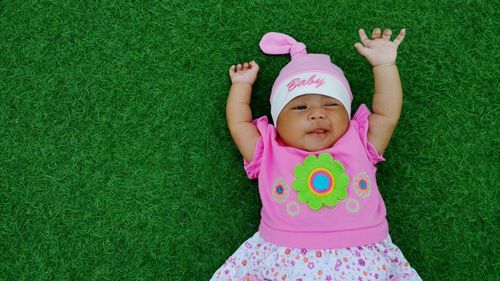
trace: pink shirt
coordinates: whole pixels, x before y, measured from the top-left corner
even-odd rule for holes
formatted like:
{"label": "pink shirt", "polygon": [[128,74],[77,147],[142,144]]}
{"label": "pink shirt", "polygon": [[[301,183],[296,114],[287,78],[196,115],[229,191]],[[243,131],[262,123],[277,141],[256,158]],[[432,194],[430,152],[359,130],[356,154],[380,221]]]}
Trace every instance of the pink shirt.
{"label": "pink shirt", "polygon": [[259,192],[262,203],[260,233],[265,240],[280,246],[311,249],[348,247],[365,245],[383,241],[388,233],[385,205],[378,189],[375,175],[377,162],[385,160],[367,140],[369,110],[363,103],[351,119],[348,130],[332,147],[321,151],[309,152],[284,145],[278,138],[274,126],[269,124],[266,115],[253,121],[261,135],[257,142],[253,159],[250,163],[244,161],[244,167],[250,179],[258,178]]}

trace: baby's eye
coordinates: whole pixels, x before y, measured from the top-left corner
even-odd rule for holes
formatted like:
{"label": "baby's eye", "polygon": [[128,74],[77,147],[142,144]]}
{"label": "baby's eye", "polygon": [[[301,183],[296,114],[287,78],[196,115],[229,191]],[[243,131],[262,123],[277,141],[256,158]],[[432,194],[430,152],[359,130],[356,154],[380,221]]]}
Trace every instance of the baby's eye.
{"label": "baby's eye", "polygon": [[340,105],[337,103],[330,103],[325,106],[331,107],[334,107]]}
{"label": "baby's eye", "polygon": [[307,109],[307,106],[303,105],[300,105],[293,108],[295,110],[303,110]]}

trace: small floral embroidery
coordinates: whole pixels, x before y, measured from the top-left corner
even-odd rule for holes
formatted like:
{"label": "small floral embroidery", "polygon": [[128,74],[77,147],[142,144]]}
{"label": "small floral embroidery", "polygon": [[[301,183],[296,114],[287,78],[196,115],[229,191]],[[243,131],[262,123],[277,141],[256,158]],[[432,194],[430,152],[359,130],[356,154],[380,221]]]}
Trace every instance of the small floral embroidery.
{"label": "small floral embroidery", "polygon": [[292,201],[287,204],[287,213],[291,216],[293,217],[297,215],[300,211],[300,206],[294,201]]}
{"label": "small floral embroidery", "polygon": [[346,207],[347,211],[351,213],[355,213],[359,211],[360,207],[358,200],[354,199],[350,199],[346,201]]}
{"label": "small floral embroidery", "polygon": [[370,196],[371,190],[371,182],[370,177],[364,172],[360,172],[355,178],[353,182],[353,186],[355,191],[357,195],[363,198],[367,198]]}
{"label": "small floral embroidery", "polygon": [[305,158],[304,162],[296,166],[294,172],[295,179],[292,186],[297,193],[299,201],[308,205],[310,209],[316,211],[320,209],[324,206],[336,206],[339,202],[347,197],[347,186],[349,182],[349,177],[344,171],[344,166],[338,161],[333,160],[332,154],[327,153],[323,153],[318,156],[310,155]]}
{"label": "small floral embroidery", "polygon": [[313,269],[314,267],[314,263],[310,262],[308,265],[309,270],[310,269]]}
{"label": "small floral embroidery", "polygon": [[338,258],[334,269],[336,270],[334,271],[338,271],[340,266],[342,265],[342,263]]}
{"label": "small floral embroidery", "polygon": [[274,183],[273,186],[272,190],[273,198],[276,202],[281,203],[283,203],[289,196],[289,187],[286,181],[282,178],[277,178]]}

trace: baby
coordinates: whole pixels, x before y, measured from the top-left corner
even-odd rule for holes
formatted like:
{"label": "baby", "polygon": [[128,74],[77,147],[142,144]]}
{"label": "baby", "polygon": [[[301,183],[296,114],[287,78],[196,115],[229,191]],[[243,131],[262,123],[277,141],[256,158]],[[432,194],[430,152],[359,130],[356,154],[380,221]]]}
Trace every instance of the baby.
{"label": "baby", "polygon": [[376,163],[385,160],[382,155],[388,144],[399,119],[402,103],[402,90],[396,62],[397,50],[405,35],[405,29],[391,42],[391,30],[375,28],[370,41],[363,29],[359,31],[361,42],[353,45],[373,67],[375,89],[372,114],[363,103],[351,117],[351,104],[353,97],[348,83],[341,69],[332,63],[328,55],[307,53],[305,45],[284,34],[271,32],[264,35],[260,43],[261,50],[268,55],[291,54],[291,61],[280,72],[273,86],[270,99],[273,125],[264,116],[253,121],[250,105],[251,93],[259,68],[255,61],[231,66],[229,73],[232,83],[227,103],[227,122],[232,136],[244,159],[244,167],[249,178],[258,180],[262,209],[259,230],[238,249],[213,276],[213,280],[421,280],[418,274],[409,264],[397,246],[392,243],[389,233],[385,206],[376,182]]}

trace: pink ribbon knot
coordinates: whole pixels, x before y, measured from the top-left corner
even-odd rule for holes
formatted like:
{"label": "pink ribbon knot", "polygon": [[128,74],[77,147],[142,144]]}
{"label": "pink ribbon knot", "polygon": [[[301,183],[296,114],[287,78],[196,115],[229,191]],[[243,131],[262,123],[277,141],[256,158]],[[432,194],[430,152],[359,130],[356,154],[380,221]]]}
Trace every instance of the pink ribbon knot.
{"label": "pink ribbon knot", "polygon": [[295,56],[307,54],[306,45],[301,42],[297,42],[295,39],[288,35],[281,33],[273,32],[269,32],[264,35],[259,44],[260,48],[264,53],[273,55],[290,54],[293,60]]}

